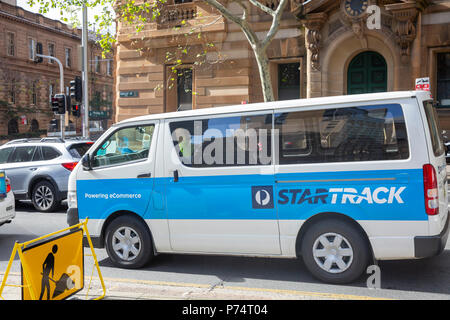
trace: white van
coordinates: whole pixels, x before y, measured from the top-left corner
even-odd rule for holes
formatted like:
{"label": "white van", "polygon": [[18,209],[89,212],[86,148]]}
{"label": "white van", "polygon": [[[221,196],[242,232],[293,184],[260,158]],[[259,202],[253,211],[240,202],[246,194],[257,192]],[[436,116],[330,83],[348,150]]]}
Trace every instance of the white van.
{"label": "white van", "polygon": [[430,257],[438,254],[444,249],[449,229],[445,152],[430,94],[422,91],[408,91],[318,98],[232,106],[143,116],[126,120],[114,125],[94,144],[70,175],[68,191],[68,222],[70,226],[87,217],[90,233],[99,247],[105,246],[109,256],[116,266],[128,268],[140,268],[159,253],[188,253],[295,258],[301,256],[306,266],[313,275],[326,282],[343,283],[356,280],[372,260],[407,259]]}

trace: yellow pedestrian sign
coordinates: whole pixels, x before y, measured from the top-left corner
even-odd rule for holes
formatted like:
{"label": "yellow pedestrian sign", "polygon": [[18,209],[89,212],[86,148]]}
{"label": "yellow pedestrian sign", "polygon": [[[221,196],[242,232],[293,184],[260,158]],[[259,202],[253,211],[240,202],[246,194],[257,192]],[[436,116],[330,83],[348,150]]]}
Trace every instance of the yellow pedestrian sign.
{"label": "yellow pedestrian sign", "polygon": [[[61,300],[70,297],[84,288],[84,256],[83,239],[85,235],[89,245],[94,262],[103,290],[103,295],[94,299],[96,300],[104,298],[106,291],[105,287],[93,246],[87,228],[87,218],[84,222],[39,238],[22,243],[15,244],[6,270],[0,288],[0,298],[3,299],[2,295],[3,289],[7,286],[17,287],[17,285],[11,285],[7,284],[7,279],[11,269],[16,253],[19,255],[21,266],[21,282],[22,298],[24,300]],[[86,295],[88,296],[93,273],[91,277]]]}
{"label": "yellow pedestrian sign", "polygon": [[[74,294],[83,289],[84,285],[84,257],[82,241],[83,241],[83,230],[79,229],[74,232],[69,233],[46,241],[29,246],[23,250],[23,254],[22,265],[26,264],[30,271],[28,277],[35,297],[41,300],[58,300],[66,298]],[[29,292],[31,291],[22,289],[22,297],[25,301],[31,299]],[[28,285],[29,284],[24,276],[22,267],[22,285]]]}

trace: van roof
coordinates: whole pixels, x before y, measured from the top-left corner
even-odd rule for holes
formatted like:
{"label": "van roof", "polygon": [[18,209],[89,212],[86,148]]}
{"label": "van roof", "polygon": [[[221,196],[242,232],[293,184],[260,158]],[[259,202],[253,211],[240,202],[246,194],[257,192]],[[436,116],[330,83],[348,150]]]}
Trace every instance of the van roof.
{"label": "van roof", "polygon": [[279,101],[244,104],[198,109],[146,115],[130,118],[117,123],[114,125],[149,120],[154,120],[187,117],[209,115],[221,114],[237,112],[254,111],[276,109],[280,109],[305,106],[315,106],[327,104],[335,104],[361,102],[380,100],[388,100],[406,98],[418,97],[425,100],[431,98],[430,92],[426,91],[394,91],[392,92],[373,93],[363,94],[321,97],[315,98],[310,98]]}

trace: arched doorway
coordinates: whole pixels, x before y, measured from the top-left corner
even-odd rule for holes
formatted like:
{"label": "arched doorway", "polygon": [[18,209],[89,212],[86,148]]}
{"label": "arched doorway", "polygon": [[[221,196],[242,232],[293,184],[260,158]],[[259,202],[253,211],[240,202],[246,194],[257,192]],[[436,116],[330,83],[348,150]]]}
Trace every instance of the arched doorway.
{"label": "arched doorway", "polygon": [[19,133],[18,123],[16,119],[10,119],[8,123],[8,135],[10,135]]}
{"label": "arched doorway", "polygon": [[30,128],[31,132],[38,132],[39,130],[39,122],[35,119],[34,118],[31,122],[31,126]]}
{"label": "arched doorway", "polygon": [[387,65],[385,59],[379,53],[372,51],[366,51],[359,54],[352,59],[349,65],[347,73],[347,94],[373,93],[374,92],[383,92],[387,91]]}

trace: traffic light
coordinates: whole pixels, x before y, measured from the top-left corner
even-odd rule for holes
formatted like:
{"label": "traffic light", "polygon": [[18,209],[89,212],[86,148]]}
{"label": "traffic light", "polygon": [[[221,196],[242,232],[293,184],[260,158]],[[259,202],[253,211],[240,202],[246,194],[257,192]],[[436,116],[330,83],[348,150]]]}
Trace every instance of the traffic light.
{"label": "traffic light", "polygon": [[66,96],[63,94],[55,94],[52,98],[52,110],[54,113],[61,114],[65,114],[66,110]]}
{"label": "traffic light", "polygon": [[80,77],[78,75],[74,80],[70,81],[70,95],[71,99],[76,101],[81,102],[82,98],[82,82]]}
{"label": "traffic light", "polygon": [[77,104],[73,104],[71,108],[72,108],[72,115],[76,117],[80,117],[81,113],[80,112],[80,106]]}
{"label": "traffic light", "polygon": [[42,43],[38,42],[37,41],[36,45],[34,61],[36,63],[41,63],[43,62],[43,58],[42,57],[38,57],[37,54],[43,55],[43,48]]}

